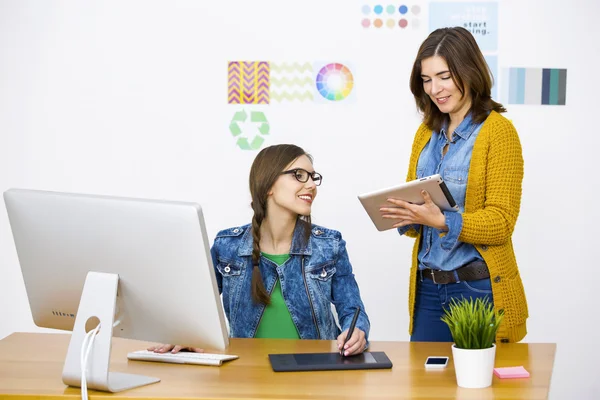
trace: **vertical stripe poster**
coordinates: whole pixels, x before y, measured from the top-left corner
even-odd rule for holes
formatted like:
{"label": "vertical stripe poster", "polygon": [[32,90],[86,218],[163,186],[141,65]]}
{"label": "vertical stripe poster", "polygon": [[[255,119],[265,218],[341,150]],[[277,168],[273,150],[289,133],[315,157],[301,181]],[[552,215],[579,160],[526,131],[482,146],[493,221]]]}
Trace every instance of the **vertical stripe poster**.
{"label": "vertical stripe poster", "polygon": [[241,61],[228,62],[228,104],[269,104],[270,70],[269,62],[263,61],[251,61],[247,62]]}
{"label": "vertical stripe poster", "polygon": [[512,104],[558,105],[566,105],[566,91],[567,69],[515,68],[503,69],[503,88],[502,98],[505,103]]}

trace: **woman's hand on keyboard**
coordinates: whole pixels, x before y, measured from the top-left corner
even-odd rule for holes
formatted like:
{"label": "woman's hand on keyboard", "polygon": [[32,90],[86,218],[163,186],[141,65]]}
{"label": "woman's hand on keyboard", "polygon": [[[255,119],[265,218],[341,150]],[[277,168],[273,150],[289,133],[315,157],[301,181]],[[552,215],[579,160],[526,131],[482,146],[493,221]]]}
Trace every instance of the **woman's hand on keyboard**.
{"label": "woman's hand on keyboard", "polygon": [[152,351],[156,353],[167,353],[165,352],[177,353],[181,351],[187,351],[199,353],[203,353],[205,349],[189,347],[185,347],[178,345],[162,344],[158,344],[160,345],[155,345],[147,348],[148,351]]}

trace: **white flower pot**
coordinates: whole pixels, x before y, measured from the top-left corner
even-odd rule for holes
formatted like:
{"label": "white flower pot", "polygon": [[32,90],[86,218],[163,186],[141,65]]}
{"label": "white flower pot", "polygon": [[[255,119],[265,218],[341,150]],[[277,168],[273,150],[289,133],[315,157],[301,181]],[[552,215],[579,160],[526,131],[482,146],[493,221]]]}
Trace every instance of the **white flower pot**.
{"label": "white flower pot", "polygon": [[485,349],[458,349],[454,343],[452,346],[453,360],[458,386],[465,388],[483,388],[491,386],[492,382],[496,348],[495,343],[491,348]]}

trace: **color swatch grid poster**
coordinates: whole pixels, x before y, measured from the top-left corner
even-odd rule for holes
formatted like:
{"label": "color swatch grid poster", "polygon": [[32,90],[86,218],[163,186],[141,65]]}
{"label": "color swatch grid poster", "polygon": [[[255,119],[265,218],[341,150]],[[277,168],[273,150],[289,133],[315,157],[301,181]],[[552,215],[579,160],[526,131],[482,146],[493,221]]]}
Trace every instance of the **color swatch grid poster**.
{"label": "color swatch grid poster", "polygon": [[384,27],[390,30],[404,30],[409,27],[413,29],[419,29],[421,26],[422,9],[420,4],[405,4],[401,3],[397,4],[379,4],[366,4],[361,7],[361,11],[362,15],[361,24],[363,28],[373,28],[378,29]]}

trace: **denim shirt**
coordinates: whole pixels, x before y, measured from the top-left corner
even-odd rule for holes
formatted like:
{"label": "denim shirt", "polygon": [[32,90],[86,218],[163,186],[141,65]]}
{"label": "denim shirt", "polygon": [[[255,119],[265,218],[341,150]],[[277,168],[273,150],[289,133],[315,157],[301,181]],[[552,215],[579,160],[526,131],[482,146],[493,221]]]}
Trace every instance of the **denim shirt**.
{"label": "denim shirt", "polygon": [[[483,124],[473,122],[469,113],[454,131],[447,153],[443,156],[443,149],[448,142],[446,133],[447,125],[439,132],[433,132],[430,140],[421,153],[417,165],[417,178],[438,174],[441,175],[459,208],[458,212],[444,211],[448,230],[445,234],[440,230],[427,226],[423,226],[421,242],[418,255],[419,269],[428,268],[438,270],[452,271],[473,261],[482,259],[478,251],[472,244],[460,242],[457,237],[461,234],[468,176],[473,146]],[[402,234],[412,227],[418,230],[421,226],[413,225],[397,229]]]}
{"label": "denim shirt", "polygon": [[[361,308],[356,327],[364,331],[368,338],[370,323],[360,296],[359,289],[354,277],[344,241],[339,232],[315,225],[312,226],[308,243],[304,238],[308,224],[299,221],[295,227],[290,250],[290,257],[283,265],[279,266],[263,256],[260,257],[259,267],[266,290],[271,293],[279,278],[284,299],[301,339],[317,339],[334,340],[341,332],[335,321],[331,308],[331,303],[335,306],[342,330],[349,329],[356,306]],[[211,250],[219,290],[222,294],[224,310],[229,321],[231,337],[248,338],[254,337],[266,306],[254,302],[251,297],[252,259],[253,238],[250,224],[220,231],[217,235]]]}

